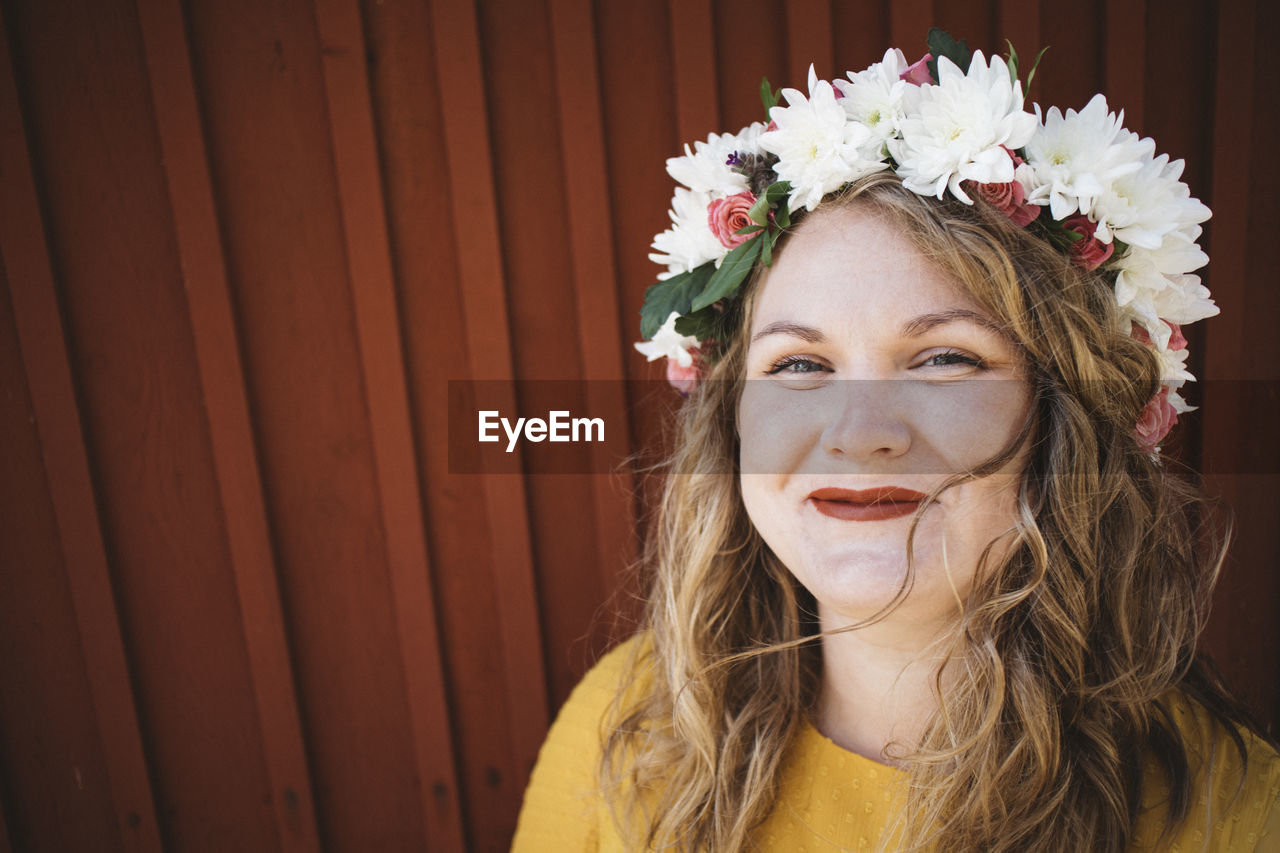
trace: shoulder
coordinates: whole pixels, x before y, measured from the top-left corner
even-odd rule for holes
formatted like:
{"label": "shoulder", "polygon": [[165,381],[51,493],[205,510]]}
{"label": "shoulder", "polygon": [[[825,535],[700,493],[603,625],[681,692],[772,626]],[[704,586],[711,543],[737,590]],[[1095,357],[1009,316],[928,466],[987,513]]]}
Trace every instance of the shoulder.
{"label": "shoulder", "polygon": [[524,799],[512,851],[583,851],[596,849],[602,812],[598,794],[597,773],[604,735],[603,724],[615,698],[623,688],[634,659],[644,652],[646,635],[641,634],[621,643],[601,658],[583,678],[560,710],[541,749]]}
{"label": "shoulder", "polygon": [[[1232,734],[1204,708],[1181,693],[1169,695],[1166,702],[1174,724],[1186,745],[1195,775],[1190,810],[1184,823],[1174,830],[1171,849],[1226,851],[1280,851],[1280,756],[1272,746],[1252,732],[1241,729],[1237,731],[1244,748],[1242,752]],[[1165,785],[1152,786],[1150,805],[1159,812],[1160,800],[1169,793]],[[1152,833],[1139,833],[1150,838]]]}

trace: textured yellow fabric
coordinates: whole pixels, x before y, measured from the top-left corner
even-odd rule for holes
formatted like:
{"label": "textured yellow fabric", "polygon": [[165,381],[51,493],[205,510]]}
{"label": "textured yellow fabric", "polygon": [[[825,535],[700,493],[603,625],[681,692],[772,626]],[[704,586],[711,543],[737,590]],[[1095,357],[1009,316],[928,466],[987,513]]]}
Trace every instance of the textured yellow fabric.
{"label": "textured yellow fabric", "polygon": [[[569,853],[626,850],[596,792],[596,767],[600,752],[602,718],[618,688],[630,641],[604,657],[580,683],[560,713],[542,749],[526,794],[513,847],[516,853]],[[875,850],[890,820],[905,777],[900,771],[846,751],[806,724],[789,751],[780,780],[776,807],[755,836],[756,850],[795,853],[841,850]],[[1183,700],[1174,704],[1175,719],[1188,742],[1201,745],[1194,757],[1209,769],[1200,775],[1191,815],[1172,837],[1161,838],[1164,788],[1149,785],[1133,851],[1236,853],[1243,851],[1280,852],[1280,758],[1267,744],[1247,735],[1250,757],[1247,776],[1241,784],[1239,755],[1225,734],[1215,732],[1204,713]]]}

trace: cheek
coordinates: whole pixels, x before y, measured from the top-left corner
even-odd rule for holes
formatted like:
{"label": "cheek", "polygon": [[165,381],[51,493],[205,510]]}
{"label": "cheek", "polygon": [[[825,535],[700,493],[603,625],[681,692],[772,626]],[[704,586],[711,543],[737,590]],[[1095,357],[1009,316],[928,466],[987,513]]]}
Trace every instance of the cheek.
{"label": "cheek", "polygon": [[1012,533],[1017,513],[1017,495],[1021,477],[1012,473],[997,473],[979,481],[959,486],[948,517],[947,539],[954,544],[958,563],[965,571],[968,580],[972,579],[982,552],[989,544],[994,543],[987,565],[988,572],[1006,554],[1014,538]]}
{"label": "cheek", "polygon": [[915,439],[922,449],[929,448],[931,456],[942,461],[945,466],[937,473],[952,474],[960,473],[991,458],[1002,451],[1020,428],[1028,402],[1029,393],[1024,382],[1012,380],[981,380],[956,384],[931,395],[927,410],[922,406],[918,411],[927,413],[927,417],[916,417],[914,425]]}
{"label": "cheek", "polygon": [[[783,477],[798,470],[803,460],[820,438],[826,414],[813,404],[818,400],[810,393],[791,391],[767,380],[750,380],[745,382],[738,409],[738,427],[740,442],[740,469],[744,475]],[[761,488],[759,482],[752,487]]]}
{"label": "cheek", "polygon": [[795,559],[788,546],[794,543],[797,532],[788,526],[794,521],[786,488],[792,475],[801,469],[816,435],[821,434],[813,414],[786,396],[786,391],[767,380],[750,380],[745,383],[738,409],[740,487],[745,510],[754,527],[775,552],[789,565]]}

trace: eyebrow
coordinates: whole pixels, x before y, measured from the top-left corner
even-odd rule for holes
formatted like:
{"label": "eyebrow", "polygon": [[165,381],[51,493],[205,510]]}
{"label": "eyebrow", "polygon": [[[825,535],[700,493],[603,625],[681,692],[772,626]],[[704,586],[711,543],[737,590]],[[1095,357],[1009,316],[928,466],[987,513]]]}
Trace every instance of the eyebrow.
{"label": "eyebrow", "polygon": [[[917,337],[937,327],[955,322],[970,322],[1002,335],[1006,332],[988,317],[978,312],[967,309],[959,308],[921,315],[910,320],[902,326],[902,335],[909,337]],[[823,343],[826,339],[822,331],[814,327],[786,321],[777,321],[767,325],[751,338],[752,343],[770,335],[783,334],[802,339],[810,343]]]}
{"label": "eyebrow", "polygon": [[775,334],[783,334],[799,338],[811,343],[821,343],[826,340],[824,334],[816,328],[786,321],[778,321],[769,324],[754,335],[750,341],[753,343],[767,336]]}
{"label": "eyebrow", "polygon": [[935,312],[918,316],[903,325],[902,334],[909,337],[917,337],[939,326],[955,322],[967,321],[987,329],[997,334],[1005,335],[1006,331],[997,324],[990,318],[978,312],[967,309],[959,308],[939,312]]}

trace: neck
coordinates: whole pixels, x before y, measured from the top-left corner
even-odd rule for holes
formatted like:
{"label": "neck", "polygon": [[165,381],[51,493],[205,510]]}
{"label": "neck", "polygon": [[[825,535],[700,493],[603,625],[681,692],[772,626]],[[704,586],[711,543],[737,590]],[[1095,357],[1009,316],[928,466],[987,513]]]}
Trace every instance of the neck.
{"label": "neck", "polygon": [[[934,686],[937,672],[944,659],[943,626],[905,626],[886,620],[878,624],[824,638],[822,682],[815,721],[817,728],[837,745],[878,762],[897,764],[884,750],[893,743],[901,753],[918,747],[928,720],[937,708]],[[829,624],[825,616],[819,617],[824,630],[839,627],[839,623]]]}

